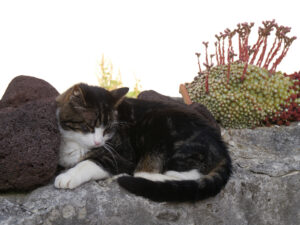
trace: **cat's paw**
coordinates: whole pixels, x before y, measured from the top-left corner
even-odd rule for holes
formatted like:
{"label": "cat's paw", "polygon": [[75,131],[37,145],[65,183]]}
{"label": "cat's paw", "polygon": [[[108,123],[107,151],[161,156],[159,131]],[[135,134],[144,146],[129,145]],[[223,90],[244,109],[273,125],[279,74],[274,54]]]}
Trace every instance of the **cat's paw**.
{"label": "cat's paw", "polygon": [[57,176],[55,180],[54,185],[56,188],[69,189],[73,189],[77,187],[82,184],[82,183],[76,174],[70,173],[71,172],[68,172],[61,174]]}

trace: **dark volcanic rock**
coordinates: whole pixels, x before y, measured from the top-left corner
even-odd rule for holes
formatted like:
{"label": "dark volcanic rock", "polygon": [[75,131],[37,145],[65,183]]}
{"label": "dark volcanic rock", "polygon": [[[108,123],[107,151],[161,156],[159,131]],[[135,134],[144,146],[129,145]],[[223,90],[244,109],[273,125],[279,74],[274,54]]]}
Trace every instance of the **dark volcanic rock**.
{"label": "dark volcanic rock", "polygon": [[138,99],[149,100],[162,101],[170,103],[174,103],[182,105],[191,109],[198,113],[199,115],[200,116],[207,120],[210,125],[214,127],[220,132],[221,132],[220,127],[211,113],[205,106],[199,103],[192,103],[191,105],[187,105],[183,102],[182,98],[175,98],[163,95],[156,92],[152,90],[147,90],[149,91],[144,91],[142,92],[138,95]]}
{"label": "dark volcanic rock", "polygon": [[54,98],[59,94],[51,85],[44,81],[36,78],[25,76],[19,76],[11,81],[0,103],[0,191],[11,190],[29,190],[33,188],[47,183],[53,177],[56,170],[58,159],[58,149],[60,141],[60,137],[55,116],[56,106]]}
{"label": "dark volcanic rock", "polygon": [[1,100],[0,104],[0,108],[6,107],[9,106],[19,106],[19,105],[30,101],[42,99],[57,96],[58,94],[57,90],[53,87],[47,82],[43,80],[36,78],[28,76],[18,76],[13,79],[8,86]]}
{"label": "dark volcanic rock", "polygon": [[142,91],[138,96],[138,99],[151,100],[166,101],[168,102],[173,101],[175,100],[176,102],[184,104],[182,98],[171,97],[163,95],[152,90]]}

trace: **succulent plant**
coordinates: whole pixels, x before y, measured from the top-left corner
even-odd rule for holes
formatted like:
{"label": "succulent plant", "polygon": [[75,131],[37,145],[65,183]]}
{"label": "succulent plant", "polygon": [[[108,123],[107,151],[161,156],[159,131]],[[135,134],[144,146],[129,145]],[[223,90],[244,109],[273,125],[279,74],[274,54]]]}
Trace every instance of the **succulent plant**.
{"label": "succulent plant", "polygon": [[300,90],[299,92],[300,88],[299,89],[300,83],[300,72],[296,72],[290,75],[285,74],[285,76],[290,78],[293,82],[293,85],[289,88],[294,90],[293,94],[290,95],[283,104],[280,105],[281,109],[274,114],[270,116],[265,118],[264,123],[268,126],[272,124],[274,124],[283,125],[281,124],[289,125],[291,121],[300,121]]}
{"label": "succulent plant", "polygon": [[[185,84],[187,90],[190,98],[193,102],[199,102],[205,105],[213,114],[222,126],[232,128],[252,128],[263,124],[268,125],[273,123],[289,125],[289,121],[300,120],[300,73],[296,73],[289,76],[280,72],[275,72],[278,65],[286,54],[291,44],[297,37],[290,38],[285,35],[290,31],[290,28],[277,25],[274,20],[263,22],[264,26],[259,28],[259,36],[257,41],[252,47],[248,45],[248,39],[253,23],[249,24],[248,23],[238,24],[237,29],[232,31],[228,29],[216,36],[217,40],[215,44],[215,55],[207,56],[208,42],[203,42],[206,52],[204,65],[206,69],[201,71],[200,53],[196,53],[198,60],[199,72],[192,82]],[[233,48],[232,43],[233,37],[238,33],[239,58],[235,60],[236,55]],[[274,42],[268,53],[266,52],[268,37],[273,30],[276,30]],[[217,65],[213,66],[213,56],[216,56]],[[228,40],[227,49],[225,53],[225,41]],[[279,57],[275,58],[279,53]]]}

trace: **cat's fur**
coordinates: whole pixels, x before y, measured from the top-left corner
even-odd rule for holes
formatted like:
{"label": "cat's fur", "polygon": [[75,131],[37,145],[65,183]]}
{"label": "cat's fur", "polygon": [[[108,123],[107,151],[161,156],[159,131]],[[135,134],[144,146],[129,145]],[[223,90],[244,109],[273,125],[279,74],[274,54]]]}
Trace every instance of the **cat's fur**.
{"label": "cat's fur", "polygon": [[128,88],[122,88],[111,91],[98,87],[90,86],[83,84],[78,84],[68,90],[57,98],[58,108],[57,113],[62,139],[60,151],[60,165],[70,169],[56,177],[55,187],[72,189],[89,180],[96,180],[123,173],[129,174],[117,178],[119,184],[128,191],[155,201],[193,201],[200,200],[216,195],[226,184],[231,174],[231,159],[218,131],[192,111],[183,105],[135,99],[125,98]]}

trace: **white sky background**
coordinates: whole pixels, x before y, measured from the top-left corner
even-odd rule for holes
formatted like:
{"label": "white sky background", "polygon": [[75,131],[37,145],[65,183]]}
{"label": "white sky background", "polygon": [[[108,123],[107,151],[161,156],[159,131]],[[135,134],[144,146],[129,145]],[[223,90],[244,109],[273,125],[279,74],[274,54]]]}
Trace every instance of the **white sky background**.
{"label": "white sky background", "polygon": [[178,1],[156,0],[145,1],[141,0],[134,1],[124,0],[91,1],[87,0],[78,1],[54,0],[49,1],[35,0],[18,1],[12,0],[1,0],[0,5],[0,95],[1,97],[11,79],[18,75],[29,75],[44,79],[50,83],[60,92],[74,84],[80,82],[97,85],[97,72],[99,72],[99,64],[102,54],[110,58],[115,68],[120,68],[123,84],[132,87],[136,77],[141,80],[143,90],[152,89],[167,95],[178,96],[179,84],[192,81],[198,70],[195,52],[201,51],[204,55],[202,41],[210,41],[210,50],[214,51],[214,35],[227,28],[235,29],[237,23],[248,22],[255,22],[255,26],[250,36],[256,40],[257,36],[257,27],[262,21],[276,19],[278,24],[293,27],[289,36],[299,36],[278,69],[288,73],[300,70],[300,15],[297,1],[287,0],[258,1],[226,0],[191,1],[187,0]]}

